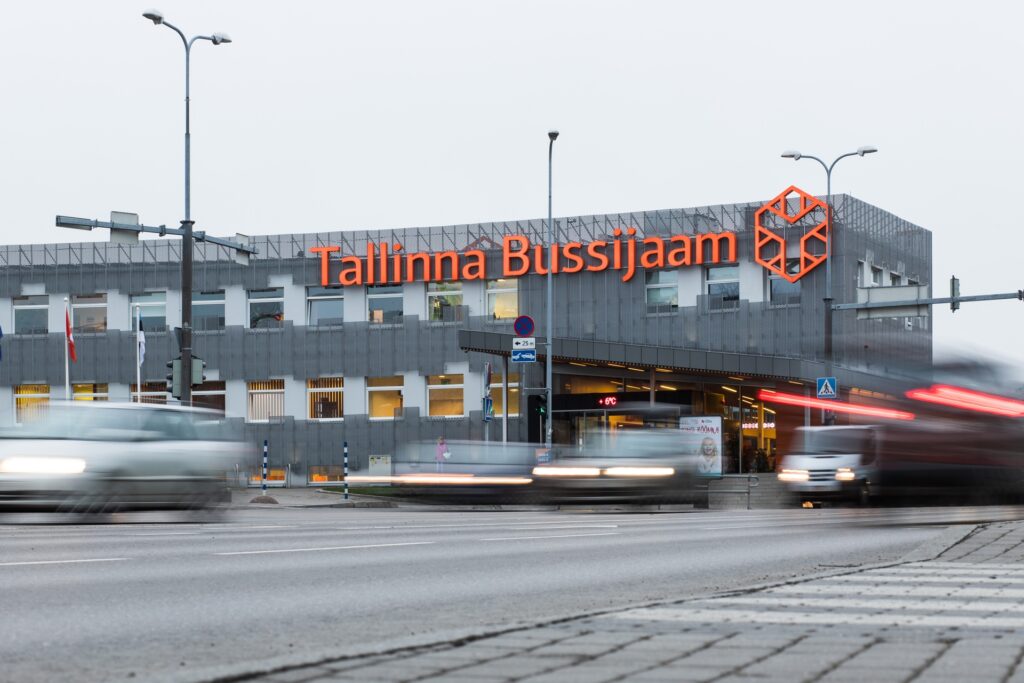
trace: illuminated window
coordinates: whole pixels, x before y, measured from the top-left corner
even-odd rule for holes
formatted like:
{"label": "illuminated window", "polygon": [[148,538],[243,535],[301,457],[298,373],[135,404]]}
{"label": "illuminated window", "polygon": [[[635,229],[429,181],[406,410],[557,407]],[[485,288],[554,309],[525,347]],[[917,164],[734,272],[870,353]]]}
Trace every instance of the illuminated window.
{"label": "illuminated window", "polygon": [[[499,373],[492,373],[491,383],[489,389],[489,393],[492,400],[494,415],[497,417],[504,415],[502,399],[502,375]],[[519,410],[520,397],[519,388],[519,374],[509,372],[508,396],[509,400],[509,416],[519,416]]]}
{"label": "illuminated window", "polygon": [[[771,305],[778,306],[799,305],[801,298],[801,281],[792,282],[771,272],[768,277],[769,301]],[[786,272],[791,275],[800,271],[800,258],[791,258],[786,260]]]}
{"label": "illuminated window", "polygon": [[48,295],[13,297],[14,319],[13,334],[48,334],[48,305],[49,299]]}
{"label": "illuminated window", "polygon": [[247,422],[269,422],[272,418],[284,416],[284,379],[277,379],[248,382],[248,403]]}
{"label": "illuminated window", "polygon": [[706,293],[708,297],[708,305],[711,310],[730,310],[738,307],[740,295],[739,272],[738,266],[719,266],[706,268]]}
{"label": "illuminated window", "polygon": [[308,419],[315,420],[333,420],[342,419],[344,415],[343,400],[344,377],[326,377],[307,380]]}
{"label": "illuminated window", "polygon": [[461,282],[428,282],[427,303],[429,320],[433,321],[454,322],[458,320],[460,308],[463,303],[462,286]]}
{"label": "illuminated window", "polygon": [[402,285],[377,285],[375,286],[367,286],[367,297],[368,317],[369,323],[384,324],[398,324],[402,322],[403,312]]}
{"label": "illuminated window", "polygon": [[[283,484],[286,480],[286,472],[285,468],[268,466],[267,479],[267,483],[278,484]],[[260,466],[250,476],[249,482],[251,486],[260,486],[262,482],[262,471]]]}
{"label": "illuminated window", "polygon": [[310,466],[308,472],[308,482],[318,484],[332,482],[344,482],[344,471],[343,466],[335,465],[327,465],[325,466]]}
{"label": "illuminated window", "polygon": [[273,288],[269,289],[248,290],[250,328],[278,328],[283,326],[284,316],[284,309],[283,288]]}
{"label": "illuminated window", "polygon": [[192,396],[193,406],[215,410],[224,413],[226,404],[226,384],[222,381],[208,381],[193,387]]}
{"label": "illuminated window", "polygon": [[78,401],[106,401],[109,399],[108,384],[104,383],[77,383],[72,385],[72,399]]}
{"label": "illuminated window", "polygon": [[677,271],[647,271],[645,275],[646,283],[646,304],[648,313],[670,312],[678,307],[678,292]]}
{"label": "illuminated window", "polygon": [[223,289],[218,291],[198,292],[193,294],[192,315],[192,325],[194,331],[216,331],[225,329],[225,295]]}
{"label": "illuminated window", "polygon": [[343,289],[336,287],[328,287],[312,286],[307,288],[307,320],[309,326],[339,326],[343,324],[344,316],[344,302]]}
{"label": "illuminated window", "polygon": [[135,330],[136,305],[140,315],[143,329],[147,332],[167,331],[166,312],[166,292],[150,292],[143,294],[132,295],[130,301],[131,327]]}
{"label": "illuminated window", "polygon": [[464,416],[463,385],[463,374],[458,374],[428,375],[427,391],[428,415],[432,417],[460,417]]}
{"label": "illuminated window", "polygon": [[[163,404],[167,402],[166,382],[143,382],[141,399],[142,403]],[[139,395],[137,385],[133,382],[130,386],[130,400],[136,403],[139,399]]]}
{"label": "illuminated window", "polygon": [[76,295],[72,296],[72,319],[74,331],[82,333],[95,333],[107,331],[107,293],[102,294]]}
{"label": "illuminated window", "polygon": [[518,302],[518,281],[510,278],[504,278],[488,281],[486,286],[487,290],[487,314],[494,320],[515,318],[519,315]]}
{"label": "illuminated window", "polygon": [[366,379],[367,391],[367,401],[370,419],[385,420],[400,417],[403,406],[403,397],[404,377],[395,376],[393,377],[371,377]]}
{"label": "illuminated window", "polygon": [[50,387],[46,384],[27,384],[14,386],[15,406],[15,424],[21,424],[35,420],[44,413],[49,402],[50,394]]}

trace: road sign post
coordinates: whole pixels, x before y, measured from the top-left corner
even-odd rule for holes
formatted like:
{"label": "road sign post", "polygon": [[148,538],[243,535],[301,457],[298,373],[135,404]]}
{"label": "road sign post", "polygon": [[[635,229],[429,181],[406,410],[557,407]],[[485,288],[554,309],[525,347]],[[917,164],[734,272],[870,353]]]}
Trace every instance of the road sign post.
{"label": "road sign post", "polygon": [[266,497],[267,493],[268,460],[268,441],[265,438],[263,448],[262,470],[261,479],[261,495]]}
{"label": "road sign post", "polygon": [[344,500],[349,500],[349,488],[348,475],[349,471],[348,464],[348,445],[347,441],[343,441],[343,468],[344,494]]}

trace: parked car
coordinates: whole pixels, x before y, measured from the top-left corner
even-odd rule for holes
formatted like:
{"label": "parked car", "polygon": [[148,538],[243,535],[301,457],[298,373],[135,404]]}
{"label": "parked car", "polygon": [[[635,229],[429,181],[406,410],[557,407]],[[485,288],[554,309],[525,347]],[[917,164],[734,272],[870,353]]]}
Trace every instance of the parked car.
{"label": "parked car", "polygon": [[246,448],[223,433],[221,415],[215,411],[160,405],[128,403],[71,402],[50,404],[34,422],[0,431],[0,510],[33,510],[90,513],[132,510],[205,508],[223,501],[227,492],[225,474],[244,460]]}

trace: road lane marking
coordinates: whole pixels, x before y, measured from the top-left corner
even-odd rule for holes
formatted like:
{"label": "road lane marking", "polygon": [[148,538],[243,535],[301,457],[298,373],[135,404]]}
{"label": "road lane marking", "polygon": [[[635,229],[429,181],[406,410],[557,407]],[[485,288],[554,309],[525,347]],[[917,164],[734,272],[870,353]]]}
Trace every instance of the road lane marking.
{"label": "road lane marking", "polygon": [[[548,527],[544,527],[543,530],[558,530],[581,529],[594,529],[619,528],[619,525],[615,524],[609,524],[607,525],[571,525]],[[519,531],[537,531],[537,527],[510,527],[510,530]]]}
{"label": "road lane marking", "polygon": [[435,542],[406,542],[402,543],[394,543],[340,546],[286,549],[222,552],[213,554],[223,556],[251,555],[306,552],[375,548],[409,546],[435,544]]}
{"label": "road lane marking", "polygon": [[126,561],[131,558],[93,558],[89,559],[59,560],[24,561],[16,562],[8,562],[0,563],[0,566],[15,566],[38,565],[49,565],[60,564],[83,563],[109,562],[120,561]]}
{"label": "road lane marking", "polygon": [[607,533],[583,534],[551,535],[521,537],[523,536],[515,537],[491,538],[480,539],[483,541],[500,541],[523,540],[546,539],[585,537],[620,535],[620,532],[605,532]]}

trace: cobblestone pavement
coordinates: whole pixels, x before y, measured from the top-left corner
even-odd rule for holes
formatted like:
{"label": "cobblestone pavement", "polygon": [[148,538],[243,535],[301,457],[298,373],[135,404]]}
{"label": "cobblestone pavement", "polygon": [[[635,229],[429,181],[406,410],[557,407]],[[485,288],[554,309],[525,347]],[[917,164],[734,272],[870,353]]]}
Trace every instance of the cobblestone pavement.
{"label": "cobblestone pavement", "polygon": [[811,682],[918,682],[991,681],[1024,683],[1024,523],[986,524],[933,559],[855,571],[760,589],[585,617],[533,628],[511,631],[461,643],[337,661],[276,672],[258,678],[271,683],[327,681],[417,681],[558,683],[628,681],[655,683],[804,681]]}

